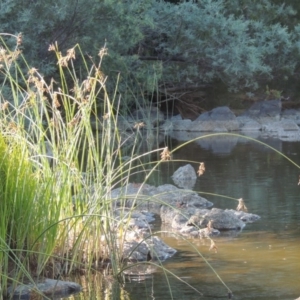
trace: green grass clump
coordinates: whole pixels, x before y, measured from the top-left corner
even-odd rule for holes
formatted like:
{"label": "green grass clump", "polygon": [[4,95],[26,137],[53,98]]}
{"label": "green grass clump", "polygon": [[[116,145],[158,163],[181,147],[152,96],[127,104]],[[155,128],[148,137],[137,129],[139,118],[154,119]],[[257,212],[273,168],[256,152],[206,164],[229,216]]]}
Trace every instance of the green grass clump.
{"label": "green grass clump", "polygon": [[[111,101],[106,90],[106,78],[101,69],[101,63],[107,49],[103,48],[99,53],[99,65],[92,63],[91,67],[84,61],[86,69],[81,71],[82,78],[77,77],[78,71],[73,64],[77,52],[81,50],[77,45],[68,51],[67,55],[63,56],[54,44],[48,49],[56,54],[58,63],[57,68],[59,83],[51,79],[48,83],[36,69],[28,67],[28,74],[23,72],[26,61],[19,50],[19,39],[16,35],[17,45],[14,51],[6,48],[3,38],[0,58],[2,83],[0,87],[0,191],[1,203],[0,246],[0,263],[1,269],[0,284],[5,292],[9,281],[22,282],[42,275],[55,277],[61,274],[66,274],[78,269],[90,269],[98,264],[101,259],[110,259],[114,275],[119,273],[120,252],[117,239],[118,231],[114,217],[115,203],[111,200],[110,193],[115,186],[126,184],[129,177],[131,161],[121,164],[121,149],[125,142],[117,130],[116,97]],[[91,117],[95,120],[96,132],[91,124]]]}

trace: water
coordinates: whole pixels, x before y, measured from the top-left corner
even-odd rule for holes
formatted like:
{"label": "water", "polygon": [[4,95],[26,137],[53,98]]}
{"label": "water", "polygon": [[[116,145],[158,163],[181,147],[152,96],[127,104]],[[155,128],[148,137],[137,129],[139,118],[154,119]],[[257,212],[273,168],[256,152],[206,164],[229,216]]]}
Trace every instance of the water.
{"label": "water", "polygon": [[[187,145],[174,153],[174,158],[189,161],[205,162],[206,168],[205,174],[198,179],[194,190],[204,193],[210,193],[244,199],[249,211],[261,216],[261,220],[253,224],[248,224],[242,232],[235,235],[218,237],[214,239],[218,248],[217,253],[209,250],[210,244],[208,240],[193,239],[189,240],[204,256],[227,286],[233,293],[235,299],[257,299],[261,300],[278,299],[295,299],[300,296],[300,205],[298,180],[300,172],[298,168],[277,153],[257,143],[237,138],[220,140],[215,138],[210,140],[203,140]],[[172,258],[165,262],[164,266],[182,280],[186,281],[189,286],[170,275],[166,276],[159,268],[156,273],[144,280],[127,282],[123,290],[115,283],[106,284],[99,278],[93,279],[85,289],[82,294],[74,297],[76,299],[201,299],[228,299],[228,291],[213,271],[187,242],[177,239],[165,233],[162,237],[167,244],[177,249],[178,253]],[[261,139],[277,150],[281,151],[300,165],[300,142],[283,142],[273,139]],[[203,194],[204,197],[213,202],[215,207],[224,208],[236,208],[237,201],[214,195]],[[177,168],[187,162],[170,162],[163,165],[159,170],[164,182],[172,183],[170,177]],[[173,149],[182,143],[175,140],[169,141],[169,147]],[[195,171],[199,165],[194,163]],[[194,287],[198,292],[190,287]]]}

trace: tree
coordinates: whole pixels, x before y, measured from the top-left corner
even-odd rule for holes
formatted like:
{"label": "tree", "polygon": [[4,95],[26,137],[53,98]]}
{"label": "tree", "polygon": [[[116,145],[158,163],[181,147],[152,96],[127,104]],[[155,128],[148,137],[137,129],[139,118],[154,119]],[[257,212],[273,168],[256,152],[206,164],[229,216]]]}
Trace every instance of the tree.
{"label": "tree", "polygon": [[23,52],[32,67],[34,66],[47,76],[55,75],[56,65],[48,50],[49,45],[57,41],[61,51],[65,51],[78,42],[87,57],[95,57],[102,46],[106,43],[110,56],[103,62],[103,72],[111,78],[121,73],[120,91],[127,91],[129,86],[132,90],[151,91],[158,89],[181,89],[187,91],[220,81],[232,90],[246,89],[251,91],[273,80],[282,81],[292,78],[297,78],[298,71],[300,25],[296,23],[299,4],[294,7],[282,4],[276,0],[222,0],[176,1],[147,0],[133,1],[105,0],[56,0],[52,1],[14,0],[3,0],[0,5],[0,20],[3,32],[17,33],[22,32],[24,36]]}

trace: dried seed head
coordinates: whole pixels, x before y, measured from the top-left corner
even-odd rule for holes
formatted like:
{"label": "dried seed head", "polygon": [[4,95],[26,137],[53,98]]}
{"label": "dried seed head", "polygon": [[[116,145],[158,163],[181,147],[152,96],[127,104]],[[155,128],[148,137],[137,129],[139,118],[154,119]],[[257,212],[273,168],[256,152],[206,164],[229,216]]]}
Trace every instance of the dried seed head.
{"label": "dried seed head", "polygon": [[200,176],[204,174],[205,170],[205,166],[204,162],[201,162],[199,166],[199,168],[197,172],[198,176]]}
{"label": "dried seed head", "polygon": [[3,111],[7,110],[9,106],[9,102],[7,101],[5,101],[1,106],[1,110]]}
{"label": "dried seed head", "polygon": [[56,49],[54,44],[50,44],[48,50],[49,51],[55,51]]}
{"label": "dried seed head", "polygon": [[54,128],[59,128],[59,117],[57,115],[59,115],[59,111],[56,111],[56,115],[54,115],[53,114],[53,118],[50,119],[50,126]]}
{"label": "dried seed head", "polygon": [[59,104],[58,96],[57,92],[54,92],[53,97],[53,104],[55,108],[57,108],[61,106],[60,102]]}
{"label": "dried seed head", "polygon": [[108,54],[108,49],[104,46],[105,47],[101,48],[98,54],[100,57],[100,58],[104,58],[102,57]]}
{"label": "dried seed head", "polygon": [[9,122],[8,128],[13,132],[16,132],[18,129],[18,127],[16,123],[14,122]]}
{"label": "dried seed head", "polygon": [[214,221],[210,220],[207,225],[207,228],[210,232],[213,228],[213,222]]}
{"label": "dried seed head", "polygon": [[238,199],[239,203],[236,209],[238,211],[248,212],[248,210],[244,202],[243,198],[239,198],[241,199]]}
{"label": "dried seed head", "polygon": [[73,127],[79,123],[80,121],[80,117],[78,114],[77,116],[73,116],[75,117],[68,123],[68,126]]}
{"label": "dried seed head", "polygon": [[145,123],[143,122],[138,122],[140,123],[135,123],[134,127],[132,128],[136,129],[139,129],[145,126]]}
{"label": "dried seed head", "polygon": [[211,244],[209,250],[209,251],[213,251],[212,250],[216,253],[217,253],[217,249],[218,250],[216,245],[214,241],[211,239],[210,242],[211,240]]}
{"label": "dried seed head", "polygon": [[22,45],[23,39],[22,33],[19,33],[17,37],[17,46],[18,46]]}
{"label": "dried seed head", "polygon": [[75,49],[74,47],[72,48],[67,50],[67,55],[66,57],[68,62],[70,59],[74,59],[75,60],[76,59],[75,54]]}
{"label": "dried seed head", "polygon": [[35,68],[31,68],[30,70],[29,68],[28,74],[32,76],[33,75],[36,73],[37,73],[38,70]]}
{"label": "dried seed head", "polygon": [[105,113],[107,114],[103,115],[103,119],[106,120],[108,120],[110,115],[109,113]]}
{"label": "dried seed head", "polygon": [[100,82],[104,82],[106,78],[105,74],[98,68],[97,68],[95,72],[95,77],[98,78],[99,78]]}
{"label": "dried seed head", "polygon": [[168,147],[166,147],[162,150],[164,151],[160,154],[162,162],[163,161],[168,161],[172,159],[172,157],[170,151],[169,152]]}

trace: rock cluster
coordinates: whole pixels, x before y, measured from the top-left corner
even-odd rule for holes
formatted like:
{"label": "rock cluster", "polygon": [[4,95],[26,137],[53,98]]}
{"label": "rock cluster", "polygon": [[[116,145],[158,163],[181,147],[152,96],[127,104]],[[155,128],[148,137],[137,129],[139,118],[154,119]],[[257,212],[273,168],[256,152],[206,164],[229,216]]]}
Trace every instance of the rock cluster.
{"label": "rock cluster", "polygon": [[[160,218],[165,229],[189,237],[193,237],[204,238],[219,234],[223,231],[228,231],[232,230],[236,232],[242,230],[247,223],[251,223],[261,218],[257,215],[240,211],[214,208],[210,209],[213,204],[193,191],[188,189],[182,189],[170,184],[167,184],[156,187],[146,184],[139,185],[131,183],[124,187],[115,189],[111,192],[112,198],[116,204],[116,221],[121,214],[122,221],[130,225],[124,241],[124,257],[126,257],[131,261],[138,261],[152,259],[164,260],[172,256],[176,251],[168,246],[157,237],[151,235],[151,221],[153,221],[155,216]],[[180,168],[174,173],[177,175],[172,178],[183,178],[187,168]]]}
{"label": "rock cluster", "polygon": [[173,131],[204,132],[238,132],[245,133],[258,132],[266,136],[276,137],[282,140],[289,140],[291,141],[300,140],[300,110],[290,109],[282,111],[282,105],[281,100],[266,100],[254,103],[250,108],[241,115],[237,116],[226,106],[218,107],[208,112],[203,113],[195,121],[187,120],[183,120],[180,115],[172,117],[168,121],[171,125]]}

